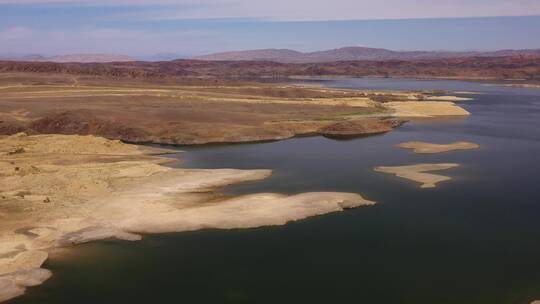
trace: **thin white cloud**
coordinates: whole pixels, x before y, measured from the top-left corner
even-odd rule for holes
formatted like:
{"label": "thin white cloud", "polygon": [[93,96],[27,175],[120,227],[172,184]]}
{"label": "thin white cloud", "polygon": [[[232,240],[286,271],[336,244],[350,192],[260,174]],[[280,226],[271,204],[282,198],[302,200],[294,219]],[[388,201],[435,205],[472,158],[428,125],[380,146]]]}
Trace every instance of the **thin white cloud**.
{"label": "thin white cloud", "polygon": [[110,5],[113,6],[125,6],[142,5],[146,6],[167,5],[183,5],[187,4],[208,3],[213,3],[217,0],[0,0],[0,4],[34,5],[81,5],[104,6]]}
{"label": "thin white cloud", "polygon": [[[68,5],[91,5],[148,6],[148,12],[142,13],[137,18],[152,19],[195,19],[218,18],[259,18],[275,20],[298,21],[333,20],[384,19],[461,17],[484,16],[505,16],[540,15],[540,0],[390,0],[254,0],[107,0],[0,0],[0,4],[35,5],[39,4]],[[159,8],[167,5],[167,9]]]}

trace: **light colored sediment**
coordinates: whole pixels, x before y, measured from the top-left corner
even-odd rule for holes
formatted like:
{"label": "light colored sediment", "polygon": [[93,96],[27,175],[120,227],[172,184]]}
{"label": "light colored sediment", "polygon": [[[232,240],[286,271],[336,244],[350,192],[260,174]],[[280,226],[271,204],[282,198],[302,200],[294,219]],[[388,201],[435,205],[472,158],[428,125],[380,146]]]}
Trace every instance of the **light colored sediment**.
{"label": "light colored sediment", "polygon": [[272,173],[268,170],[246,170],[224,169],[209,170],[189,169],[176,169],[162,166],[164,159],[149,155],[166,152],[164,150],[135,146],[91,136],[75,136],[51,135],[29,136],[20,134],[8,137],[0,137],[0,302],[24,293],[25,288],[45,281],[52,274],[40,267],[47,258],[49,250],[60,247],[108,238],[114,238],[133,241],[141,238],[140,233],[176,232],[209,228],[248,228],[272,225],[282,225],[288,222],[355,207],[374,204],[358,195],[350,193],[306,193],[288,196],[280,194],[262,193],[230,198],[216,193],[216,189],[230,184],[263,179]]}
{"label": "light colored sediment", "polygon": [[416,141],[407,142],[396,145],[401,148],[413,149],[415,153],[422,154],[442,153],[457,150],[462,150],[477,149],[481,146],[475,143],[461,141],[448,144],[438,144]]}
{"label": "light colored sediment", "polygon": [[0,302],[6,301],[15,297],[23,295],[26,287],[36,286],[41,284],[49,278],[50,278],[52,274],[49,270],[38,268],[28,270],[15,272],[3,275],[0,275]]}
{"label": "light colored sediment", "polygon": [[313,193],[304,193],[290,196],[270,193],[262,193],[243,196],[198,208],[190,208],[171,210],[156,210],[151,216],[145,215],[135,216],[121,223],[122,229],[142,233],[148,233],[182,231],[196,230],[206,228],[232,229],[237,228],[252,228],[264,226],[281,225],[291,221],[300,220],[309,217],[361,206],[375,203],[364,199],[356,193],[315,192]]}
{"label": "light colored sediment", "polygon": [[469,101],[474,99],[472,98],[461,97],[453,96],[425,96],[426,100],[433,101]]}
{"label": "light colored sediment", "polygon": [[415,181],[421,184],[420,188],[432,188],[436,187],[436,184],[440,182],[446,181],[451,179],[450,177],[442,175],[430,173],[425,172],[444,170],[454,168],[459,166],[459,164],[451,163],[440,163],[438,164],[421,164],[401,166],[392,166],[394,167],[384,166],[377,167],[373,170],[379,172],[395,174],[396,176]]}
{"label": "light colored sediment", "polygon": [[481,92],[467,91],[455,91],[452,93],[456,94],[473,95],[481,95],[486,94]]}
{"label": "light colored sediment", "polygon": [[[503,86],[509,87],[520,88],[540,88],[540,84],[503,84]],[[540,302],[538,303],[540,304]]]}
{"label": "light colored sediment", "polygon": [[412,117],[410,118],[419,117],[426,117],[424,118],[443,116],[466,116],[471,114],[469,112],[452,102],[426,101],[409,101],[405,102],[389,102],[382,104],[393,113],[390,114],[395,117]]}

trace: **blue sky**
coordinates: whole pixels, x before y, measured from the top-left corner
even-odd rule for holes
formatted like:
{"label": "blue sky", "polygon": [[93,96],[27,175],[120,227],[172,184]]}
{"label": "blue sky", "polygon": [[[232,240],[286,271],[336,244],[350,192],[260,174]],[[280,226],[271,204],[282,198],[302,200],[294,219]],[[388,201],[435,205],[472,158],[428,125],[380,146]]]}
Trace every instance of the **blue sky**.
{"label": "blue sky", "polygon": [[196,55],[222,51],[264,48],[289,48],[305,51],[327,49],[345,46],[368,46],[404,50],[488,50],[514,48],[540,48],[540,0],[345,0],[165,0],[0,0],[0,54],[25,54],[116,53],[141,56],[158,53],[172,53]]}

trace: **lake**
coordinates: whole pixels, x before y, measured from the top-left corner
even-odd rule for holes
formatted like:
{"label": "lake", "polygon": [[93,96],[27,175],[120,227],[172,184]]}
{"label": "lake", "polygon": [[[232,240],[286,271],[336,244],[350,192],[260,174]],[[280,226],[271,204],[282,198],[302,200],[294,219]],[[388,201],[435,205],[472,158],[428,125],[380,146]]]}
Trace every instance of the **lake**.
{"label": "lake", "polygon": [[[378,201],[377,205],[316,217],[282,226],[247,230],[214,230],[147,236],[141,242],[101,241],[76,247],[63,258],[50,260],[43,266],[53,271],[54,276],[44,284],[28,290],[27,294],[8,303],[360,303],[490,303],[528,303],[540,296],[540,90],[492,86],[480,83],[441,80],[385,79],[314,79],[309,82],[342,88],[413,90],[436,89],[481,92],[477,95],[455,95],[475,98],[459,104],[473,114],[466,118],[410,122],[387,134],[340,141],[319,137],[307,137],[268,143],[180,147],[184,152],[173,156],[183,160],[182,167],[207,168],[274,169],[273,177],[264,180],[227,187],[224,192],[234,194],[261,192],[297,193],[309,191],[333,191],[356,192],[371,200]],[[373,172],[374,167],[412,164],[424,162],[455,162],[462,166],[441,172],[453,178],[433,189],[420,189],[416,183],[387,174]],[[442,143],[469,141],[481,144],[481,149],[430,155],[418,155],[409,150],[395,148],[396,144],[415,140]]]}

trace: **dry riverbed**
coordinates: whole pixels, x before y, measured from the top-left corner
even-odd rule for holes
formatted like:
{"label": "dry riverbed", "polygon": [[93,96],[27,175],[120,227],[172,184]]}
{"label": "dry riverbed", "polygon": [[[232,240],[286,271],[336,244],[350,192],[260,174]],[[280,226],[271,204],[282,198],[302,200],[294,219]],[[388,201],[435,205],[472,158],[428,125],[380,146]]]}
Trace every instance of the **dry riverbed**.
{"label": "dry riverbed", "polygon": [[280,225],[312,216],[375,204],[354,193],[313,192],[288,196],[274,193],[260,193],[236,197],[227,197],[215,191],[221,187],[240,182],[264,179],[271,174],[271,170],[199,169],[175,169],[163,166],[168,160],[155,155],[168,151],[126,144],[93,136],[51,135],[28,136],[24,133],[11,136],[0,137],[0,302],[22,295],[27,287],[40,284],[51,276],[51,272],[41,267],[51,250],[100,239],[113,238],[132,241],[141,239],[141,234],[185,231],[209,228],[228,229]]}

